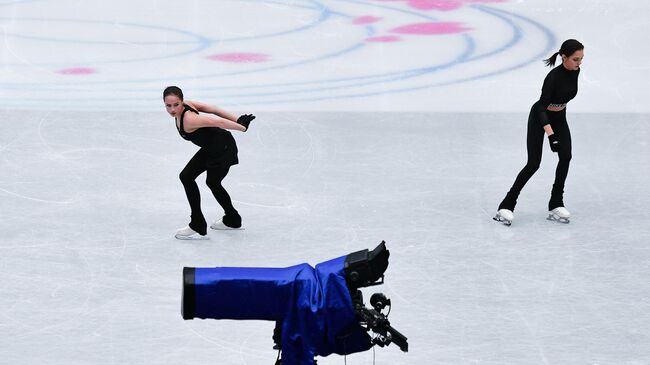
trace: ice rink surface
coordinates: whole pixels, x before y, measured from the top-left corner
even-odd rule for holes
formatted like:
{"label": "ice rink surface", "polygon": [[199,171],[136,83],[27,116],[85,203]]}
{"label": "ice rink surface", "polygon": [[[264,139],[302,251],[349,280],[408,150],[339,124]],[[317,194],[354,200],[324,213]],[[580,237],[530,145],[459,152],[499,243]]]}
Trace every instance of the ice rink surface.
{"label": "ice rink surface", "polygon": [[[272,322],[246,321],[182,320],[180,312],[182,266],[208,267],[221,266],[285,267],[304,262],[315,264],[387,241],[391,256],[385,284],[363,293],[383,292],[392,300],[391,323],[409,338],[408,354],[392,346],[374,351],[375,364],[650,364],[650,208],[649,68],[645,1],[272,1],[114,2],[90,5],[71,1],[0,1],[0,121],[0,359],[1,364],[273,364]],[[187,224],[189,211],[178,174],[197,147],[180,139],[161,102],[161,90],[171,83],[183,87],[187,97],[258,116],[247,133],[234,132],[242,162],[233,168],[224,182],[243,218],[244,231],[210,231],[210,241],[188,242],[173,239],[174,230]],[[525,162],[526,116],[547,71],[539,62],[572,36],[586,45],[578,97],[567,107],[574,148],[564,201],[574,217],[567,226],[545,220],[556,157],[545,144],[541,168],[522,192],[511,228],[491,221],[497,206]],[[373,350],[351,356],[318,358],[318,364],[373,364]],[[206,219],[218,219],[222,214],[199,176]]]}

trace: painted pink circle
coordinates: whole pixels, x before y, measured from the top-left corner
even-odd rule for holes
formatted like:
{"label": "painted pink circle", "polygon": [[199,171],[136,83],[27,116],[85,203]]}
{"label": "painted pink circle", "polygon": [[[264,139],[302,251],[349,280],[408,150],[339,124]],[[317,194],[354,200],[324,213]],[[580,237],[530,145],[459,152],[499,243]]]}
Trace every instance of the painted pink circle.
{"label": "painted pink circle", "polygon": [[235,63],[259,63],[268,61],[270,57],[269,55],[257,53],[222,53],[208,56],[205,58],[216,61]]}
{"label": "painted pink circle", "polygon": [[415,9],[424,10],[437,10],[446,11],[453,10],[459,8],[463,6],[463,1],[459,0],[409,0],[408,5]]}
{"label": "painted pink circle", "polygon": [[69,68],[63,69],[56,71],[57,73],[65,75],[87,75],[97,73],[96,69],[81,67],[78,67],[74,68]]}
{"label": "painted pink circle", "polygon": [[369,16],[362,16],[354,19],[352,20],[353,24],[361,25],[366,24],[376,23],[382,19],[381,17]]}
{"label": "painted pink circle", "polygon": [[465,2],[470,3],[501,3],[509,1],[507,0],[464,0]]}
{"label": "painted pink circle", "polygon": [[391,32],[402,34],[423,35],[432,35],[449,34],[465,32],[472,29],[464,26],[460,23],[456,22],[428,22],[424,23],[418,23],[401,26],[391,30]]}
{"label": "painted pink circle", "polygon": [[366,42],[394,42],[401,41],[401,38],[397,36],[379,36],[375,37],[371,37],[366,39]]}

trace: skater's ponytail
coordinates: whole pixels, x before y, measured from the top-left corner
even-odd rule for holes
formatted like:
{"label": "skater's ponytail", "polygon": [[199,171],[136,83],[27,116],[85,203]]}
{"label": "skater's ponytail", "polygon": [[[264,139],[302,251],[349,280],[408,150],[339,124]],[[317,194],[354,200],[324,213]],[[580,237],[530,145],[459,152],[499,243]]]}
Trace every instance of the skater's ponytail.
{"label": "skater's ponytail", "polygon": [[182,91],[179,87],[175,86],[170,86],[166,88],[165,87],[163,94],[163,99],[169,95],[173,95],[177,96],[182,102],[184,99],[183,93]]}
{"label": "skater's ponytail", "polygon": [[555,65],[556,59],[558,55],[563,55],[567,57],[571,56],[575,52],[579,50],[583,50],[584,48],[583,44],[578,41],[574,39],[568,39],[562,43],[560,50],[547,59],[543,60],[546,66],[551,67]]}

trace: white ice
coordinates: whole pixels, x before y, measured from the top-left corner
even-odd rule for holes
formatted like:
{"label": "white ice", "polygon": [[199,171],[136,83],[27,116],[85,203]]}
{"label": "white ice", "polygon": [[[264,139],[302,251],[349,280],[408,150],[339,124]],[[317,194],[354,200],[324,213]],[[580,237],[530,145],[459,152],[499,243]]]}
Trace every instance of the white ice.
{"label": "white ice", "polygon": [[[322,1],[110,2],[91,6],[79,1],[0,1],[0,278],[0,364],[273,364],[272,322],[248,321],[182,320],[180,312],[182,266],[288,266],[304,262],[313,264],[385,242],[392,253],[385,284],[364,293],[383,292],[392,299],[391,324],[409,338],[410,352],[402,353],[393,345],[375,350],[375,364],[650,364],[650,183],[650,149],[648,96],[647,2],[568,1],[448,2],[463,5],[453,10],[417,10],[403,1]],[[187,224],[189,209],[177,174],[197,148],[180,139],[161,102],[161,89],[172,82],[184,88],[187,97],[258,116],[248,133],[235,132],[241,161],[224,180],[247,230],[210,232],[210,241],[186,242],[173,239],[174,230]],[[557,157],[545,146],[542,166],[521,194],[512,227],[491,221],[498,204],[524,163],[527,111],[538,96],[546,70],[539,61],[572,36],[586,44],[579,94],[567,111],[573,142],[573,155],[565,195],[572,223],[562,225],[544,219]],[[368,33],[383,35],[400,24],[417,22],[417,17],[465,23],[472,31],[438,36],[404,36],[408,42],[363,43]],[[240,64],[220,63],[204,57],[243,50],[274,56],[264,62]],[[443,70],[413,76],[407,72],[447,61],[469,42],[474,44],[472,56]],[[198,179],[208,220],[222,216],[202,177]],[[358,45],[355,51],[305,64],[274,68]],[[373,364],[373,351],[347,356],[347,364]],[[375,16],[383,20],[360,28],[349,24],[357,16]],[[263,38],[259,36],[302,26],[308,30]],[[318,364],[344,364],[343,357],[318,358]],[[91,74],[61,74],[62,69],[91,69]],[[515,35],[519,37],[512,47],[496,52]]]}

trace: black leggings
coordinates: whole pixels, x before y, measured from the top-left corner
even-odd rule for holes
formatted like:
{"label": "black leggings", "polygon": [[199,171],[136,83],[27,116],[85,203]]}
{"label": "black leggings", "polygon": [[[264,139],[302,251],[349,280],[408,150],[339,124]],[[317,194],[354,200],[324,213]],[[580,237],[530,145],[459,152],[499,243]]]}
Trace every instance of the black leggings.
{"label": "black leggings", "polygon": [[206,183],[212,192],[217,201],[224,210],[225,214],[223,218],[223,223],[231,227],[237,228],[241,227],[241,218],[237,211],[233,206],[230,196],[221,184],[223,180],[229,172],[231,166],[212,162],[210,158],[209,153],[206,149],[201,148],[190,160],[180,174],[180,179],[184,187],[187,198],[191,208],[191,220],[189,227],[203,236],[207,233],[207,224],[200,207],[200,192],[195,180],[202,172],[207,171]]}
{"label": "black leggings", "polygon": [[[540,166],[543,148],[545,141],[545,133],[543,127],[535,117],[535,113],[531,110],[528,121],[527,140],[527,144],[528,158],[527,163],[517,176],[513,185],[497,209],[505,209],[514,210],[517,199],[524,186],[537,170]],[[555,176],[555,180],[551,192],[551,196],[548,206],[549,210],[559,207],[564,206],[563,199],[564,188],[569,168],[570,161],[572,157],[571,150],[571,137],[570,132],[566,118],[566,108],[559,112],[548,112],[551,126],[560,143],[559,150],[557,154],[559,159],[556,169]]]}

